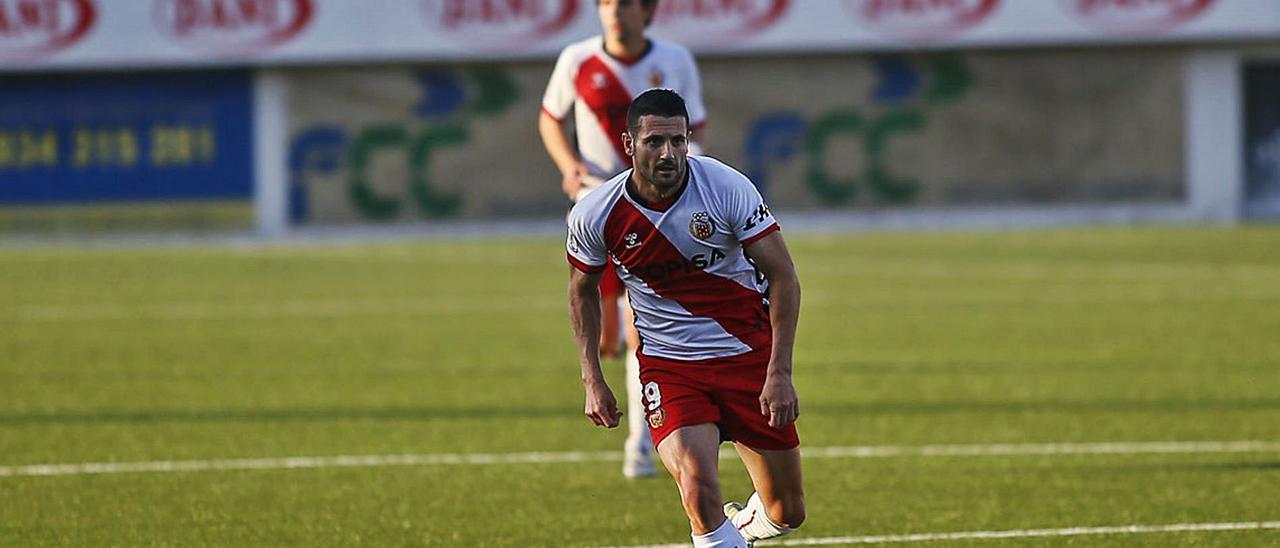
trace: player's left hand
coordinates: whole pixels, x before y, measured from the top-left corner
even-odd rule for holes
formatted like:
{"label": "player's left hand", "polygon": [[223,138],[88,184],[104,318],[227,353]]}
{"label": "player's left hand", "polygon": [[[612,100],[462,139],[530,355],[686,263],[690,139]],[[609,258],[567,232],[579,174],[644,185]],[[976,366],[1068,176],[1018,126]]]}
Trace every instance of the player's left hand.
{"label": "player's left hand", "polygon": [[622,413],[617,406],[617,402],[611,390],[604,381],[586,383],[586,398],[584,415],[596,425],[608,428],[614,428],[619,425]]}
{"label": "player's left hand", "polygon": [[769,425],[774,428],[782,428],[794,423],[799,416],[798,397],[790,378],[779,375],[768,375],[759,399],[761,406],[761,413],[769,418]]}
{"label": "player's left hand", "polygon": [[582,187],[584,178],[590,175],[589,169],[584,162],[577,162],[573,170],[562,174],[562,190],[568,197],[572,201],[576,201],[578,194]]}

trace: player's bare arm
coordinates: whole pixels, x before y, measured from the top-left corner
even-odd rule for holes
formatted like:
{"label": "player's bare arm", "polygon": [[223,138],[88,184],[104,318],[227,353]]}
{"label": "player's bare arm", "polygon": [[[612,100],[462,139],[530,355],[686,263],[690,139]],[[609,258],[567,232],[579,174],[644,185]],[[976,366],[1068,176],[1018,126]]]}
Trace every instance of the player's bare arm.
{"label": "player's bare arm", "polygon": [[703,143],[706,143],[707,136],[706,123],[704,122],[696,126],[690,127],[688,139],[691,154],[702,154],[703,150]]}
{"label": "player's bare arm", "polygon": [[562,175],[562,191],[571,199],[576,197],[582,185],[582,177],[588,173],[587,169],[575,153],[569,136],[567,120],[558,120],[543,110],[539,118],[539,131],[545,148]]}
{"label": "player's bare arm", "polygon": [[774,232],[744,249],[755,265],[769,279],[769,311],[772,324],[772,350],[765,383],[760,397],[761,413],[770,417],[770,426],[778,428],[794,423],[799,415],[798,398],[792,382],[792,357],[800,303],[800,286],[793,262],[780,232]]}
{"label": "player's bare arm", "polygon": [[701,125],[697,128],[690,128],[687,147],[689,155],[699,156],[705,154],[705,150],[702,145],[705,141],[705,133]]}
{"label": "player's bare arm", "polygon": [[596,425],[611,428],[617,427],[622,414],[618,409],[617,402],[601,371],[599,352],[601,321],[600,295],[598,289],[601,273],[589,273],[570,267],[569,306],[571,324],[579,354],[582,380],[585,392],[585,402],[584,415]]}

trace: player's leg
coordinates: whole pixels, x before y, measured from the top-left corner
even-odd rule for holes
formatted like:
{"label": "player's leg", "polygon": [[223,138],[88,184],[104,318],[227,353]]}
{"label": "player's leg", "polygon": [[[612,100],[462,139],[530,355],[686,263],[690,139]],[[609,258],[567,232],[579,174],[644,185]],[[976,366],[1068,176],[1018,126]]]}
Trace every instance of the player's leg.
{"label": "player's leg", "polygon": [[624,445],[624,458],[623,475],[630,478],[653,477],[656,472],[653,460],[653,447],[646,419],[647,410],[645,409],[639,371],[640,367],[636,353],[639,339],[634,327],[633,313],[625,296],[620,299],[626,330],[626,373],[628,436]]}
{"label": "player's leg", "polygon": [[748,541],[756,541],[785,535],[801,525],[805,519],[805,509],[801,461],[798,447],[784,450],[758,450],[741,443],[734,444],[751,478],[756,491],[749,499],[746,505],[736,512],[730,511],[732,521]]}
{"label": "player's leg", "polygon": [[657,447],[663,462],[677,484],[683,505],[690,522],[694,547],[745,547],[746,542],[733,524],[722,512],[722,500],[718,476],[718,457],[721,434],[715,424],[707,423],[679,427],[664,438]]}
{"label": "player's leg", "polygon": [[726,506],[726,513],[733,513],[732,520],[748,541],[762,540],[787,534],[805,520],[805,509],[798,435],[794,424],[781,428],[773,428],[768,423],[768,418],[760,412],[759,396],[763,386],[768,359],[768,348],[725,362],[718,386],[718,393],[722,426],[735,445],[751,477],[756,490],[742,510],[736,513]]}
{"label": "player's leg", "polygon": [[607,263],[606,270],[602,276],[600,285],[601,301],[601,329],[600,352],[603,357],[617,357],[620,353],[619,343],[620,323],[620,314],[618,302],[622,294],[622,286],[614,267],[613,263]]}
{"label": "player's leg", "polygon": [[617,334],[620,320],[616,300],[604,298],[601,302],[601,328],[600,353],[603,358],[616,358],[620,352]]}
{"label": "player's leg", "polygon": [[640,345],[639,335],[634,322],[634,312],[631,307],[624,287],[621,292],[622,296],[619,304],[624,317],[624,322],[623,326],[624,338],[627,348],[634,356],[634,351],[638,350]]}
{"label": "player's leg", "polygon": [[720,432],[716,425],[721,419],[719,408],[705,388],[711,375],[704,369],[651,356],[642,356],[642,383],[647,422],[663,462],[678,486],[683,506],[690,521],[694,545],[700,547],[744,547],[746,543],[733,525],[723,514],[718,475]]}

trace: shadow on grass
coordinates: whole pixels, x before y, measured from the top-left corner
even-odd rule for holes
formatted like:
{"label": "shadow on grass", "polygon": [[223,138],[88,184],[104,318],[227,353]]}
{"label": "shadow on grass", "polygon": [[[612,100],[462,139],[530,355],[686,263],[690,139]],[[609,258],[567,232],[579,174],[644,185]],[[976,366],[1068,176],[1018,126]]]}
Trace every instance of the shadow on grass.
{"label": "shadow on grass", "polygon": [[[108,410],[0,414],[0,425],[72,424],[77,423],[248,422],[418,421],[446,421],[502,419],[581,419],[581,408],[575,404],[558,407],[500,406],[478,407],[351,407],[260,409],[230,409]],[[1166,400],[1026,401],[966,401],[962,400],[927,402],[896,401],[874,402],[816,402],[803,406],[809,416],[845,416],[849,417],[942,415],[959,414],[991,414],[1055,413],[1060,414],[1129,413],[1199,414],[1229,411],[1263,411],[1280,410],[1280,399],[1254,400],[1195,400],[1170,399]]]}
{"label": "shadow on grass", "polygon": [[1180,465],[1173,468],[1202,469],[1219,469],[1235,471],[1280,471],[1280,461],[1272,461],[1270,462],[1241,462],[1212,464],[1192,465]]}
{"label": "shadow on grass", "polygon": [[0,414],[0,425],[128,423],[204,422],[326,422],[349,421],[412,421],[508,419],[533,418],[580,418],[580,408],[566,406],[558,408],[503,407],[451,408],[414,407],[384,408],[362,408],[350,407],[286,409],[130,410],[111,410],[52,413]]}
{"label": "shadow on grass", "polygon": [[[1111,360],[1054,362],[1030,360],[1009,360],[975,361],[953,360],[942,361],[930,360],[908,361],[842,360],[801,357],[796,360],[805,371],[820,371],[827,375],[832,372],[854,375],[977,374],[1033,374],[1038,375],[1068,372],[1097,372],[1104,374],[1120,372],[1125,374],[1148,371],[1170,371],[1170,365],[1166,363],[1126,362],[1121,363]],[[1257,372],[1275,372],[1274,362],[1259,361],[1255,363],[1231,363],[1229,370],[1234,373]],[[1191,366],[1178,366],[1184,369]]]}
{"label": "shadow on grass", "polygon": [[907,415],[1052,413],[1202,413],[1220,411],[1251,411],[1280,409],[1280,399],[1250,400],[1222,399],[1215,400],[1195,399],[1169,399],[1165,400],[1066,400],[1010,401],[966,401],[962,400],[925,402],[892,401],[859,403],[851,402],[816,402],[802,408],[814,414],[860,416]]}

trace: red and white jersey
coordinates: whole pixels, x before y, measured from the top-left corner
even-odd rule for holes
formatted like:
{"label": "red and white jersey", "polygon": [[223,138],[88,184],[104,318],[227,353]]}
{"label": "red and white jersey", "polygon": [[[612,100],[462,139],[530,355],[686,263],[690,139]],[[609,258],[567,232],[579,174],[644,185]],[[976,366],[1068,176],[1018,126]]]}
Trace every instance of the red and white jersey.
{"label": "red and white jersey", "polygon": [[680,194],[665,206],[646,205],[627,189],[632,169],[619,174],[580,201],[569,214],[567,248],[569,263],[586,272],[600,271],[608,260],[614,261],[635,313],[635,323],[642,342],[640,352],[645,355],[687,361],[734,356],[771,346],[772,331],[767,309],[767,281],[751,264],[742,249],[780,228],[756,188],[744,175],[717,160],[705,157],[688,157],[688,181]]}
{"label": "red and white jersey", "polygon": [[691,52],[681,46],[651,39],[649,51],[636,59],[618,59],[605,52],[603,36],[596,36],[568,45],[559,56],[543,98],[542,109],[557,120],[563,120],[573,109],[579,155],[593,177],[584,182],[584,190],[588,192],[601,182],[631,166],[631,160],[623,150],[620,136],[626,129],[626,114],[632,99],[654,87],[675,90],[685,100],[690,119],[690,128],[696,128],[705,122],[706,111],[702,101],[699,74]]}

